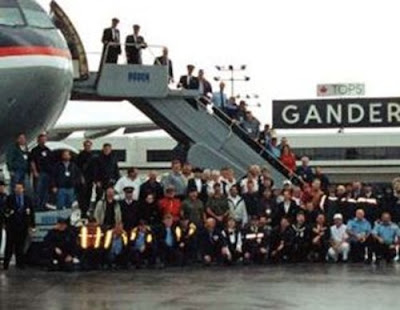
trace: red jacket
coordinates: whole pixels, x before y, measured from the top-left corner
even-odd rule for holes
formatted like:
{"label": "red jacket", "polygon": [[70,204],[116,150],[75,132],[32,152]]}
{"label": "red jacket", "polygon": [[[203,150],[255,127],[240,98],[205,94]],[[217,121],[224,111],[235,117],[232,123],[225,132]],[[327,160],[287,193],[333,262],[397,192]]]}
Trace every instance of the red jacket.
{"label": "red jacket", "polygon": [[175,198],[164,197],[158,202],[160,212],[163,217],[167,214],[171,214],[173,217],[175,222],[179,220],[180,216],[181,208],[181,202],[179,199]]}
{"label": "red jacket", "polygon": [[291,153],[287,155],[281,155],[280,159],[283,164],[291,171],[294,172],[296,169],[296,162],[295,155],[292,153]]}

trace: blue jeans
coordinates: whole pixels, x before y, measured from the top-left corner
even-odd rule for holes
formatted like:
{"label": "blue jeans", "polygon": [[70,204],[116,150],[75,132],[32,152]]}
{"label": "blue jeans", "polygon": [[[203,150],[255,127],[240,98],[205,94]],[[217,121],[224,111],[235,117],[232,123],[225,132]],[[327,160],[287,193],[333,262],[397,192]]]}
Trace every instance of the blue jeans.
{"label": "blue jeans", "polygon": [[38,200],[40,210],[41,209],[43,209],[48,201],[49,197],[50,176],[46,173],[40,173],[38,178],[37,180],[36,189],[36,193]]}
{"label": "blue jeans", "polygon": [[74,203],[75,197],[75,190],[72,188],[59,188],[57,194],[57,199],[56,197],[57,205],[57,209],[59,210],[67,208],[71,208],[73,201]]}

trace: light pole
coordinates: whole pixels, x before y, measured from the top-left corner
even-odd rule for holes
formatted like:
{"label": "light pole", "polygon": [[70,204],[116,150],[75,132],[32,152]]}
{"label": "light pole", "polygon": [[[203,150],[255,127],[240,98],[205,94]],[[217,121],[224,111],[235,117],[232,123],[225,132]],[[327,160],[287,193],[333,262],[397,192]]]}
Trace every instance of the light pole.
{"label": "light pole", "polygon": [[225,72],[230,74],[230,78],[223,78],[219,76],[215,77],[214,78],[215,81],[223,81],[230,82],[231,86],[231,97],[234,97],[234,86],[235,82],[244,81],[246,82],[250,80],[250,77],[246,76],[240,77],[235,77],[235,73],[242,72],[246,70],[246,65],[241,65],[240,67],[236,68],[232,65],[226,66],[228,67],[217,65],[216,64],[216,69],[221,72]]}
{"label": "light pole", "polygon": [[[237,99],[246,99],[247,102],[247,106],[256,107],[261,107],[261,103],[259,102],[260,96],[257,94],[247,94],[243,96],[239,95],[236,96]],[[254,103],[248,103],[248,101],[252,101]],[[257,102],[254,102],[255,101]]]}

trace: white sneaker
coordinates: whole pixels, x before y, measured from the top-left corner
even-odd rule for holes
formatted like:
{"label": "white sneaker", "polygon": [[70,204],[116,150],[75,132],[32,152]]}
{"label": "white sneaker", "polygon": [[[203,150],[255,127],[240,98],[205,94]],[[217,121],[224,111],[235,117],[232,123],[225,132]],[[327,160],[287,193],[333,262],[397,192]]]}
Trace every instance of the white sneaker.
{"label": "white sneaker", "polygon": [[57,210],[57,207],[54,205],[52,205],[48,203],[44,206],[48,209],[51,210]]}

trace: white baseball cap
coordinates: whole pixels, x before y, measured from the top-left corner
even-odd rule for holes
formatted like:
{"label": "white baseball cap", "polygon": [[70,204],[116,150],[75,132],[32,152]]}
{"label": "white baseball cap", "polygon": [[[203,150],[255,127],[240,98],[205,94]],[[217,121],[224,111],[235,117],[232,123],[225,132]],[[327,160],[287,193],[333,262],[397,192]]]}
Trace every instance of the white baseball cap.
{"label": "white baseball cap", "polygon": [[333,218],[334,220],[337,219],[343,220],[343,218],[342,214],[338,213],[336,214],[335,214]]}

